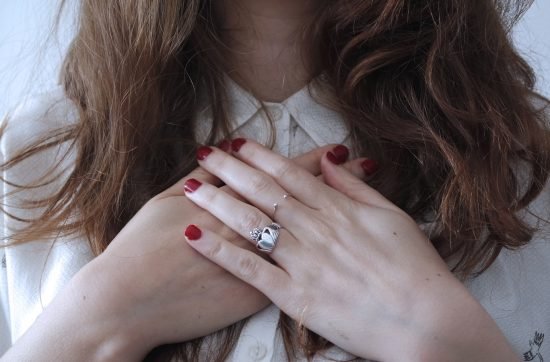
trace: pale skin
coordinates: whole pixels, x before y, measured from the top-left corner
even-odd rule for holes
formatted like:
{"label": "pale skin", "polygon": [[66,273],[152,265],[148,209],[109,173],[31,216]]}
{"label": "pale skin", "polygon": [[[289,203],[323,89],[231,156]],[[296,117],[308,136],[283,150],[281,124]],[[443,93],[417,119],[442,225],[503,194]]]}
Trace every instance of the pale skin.
{"label": "pale skin", "polygon": [[[44,361],[107,361],[141,361],[146,353],[158,345],[184,341],[210,334],[257,312],[269,304],[269,300],[259,291],[202,257],[186,244],[184,235],[185,225],[200,222],[241,247],[256,250],[248,242],[209,213],[195,205],[184,196],[184,183],[191,178],[218,185],[220,181],[202,168],[198,168],[183,179],[145,204],[110,244],[106,251],[79,271],[69,283],[44,311],[31,327],[2,358],[1,361],[37,360]],[[316,175],[320,175],[320,160],[324,153],[333,149],[336,145],[329,145],[314,150],[293,160]],[[364,157],[344,163],[346,168],[360,177],[364,177],[360,164]],[[229,187],[225,186],[219,189],[238,197]]]}
{"label": "pale skin", "polygon": [[[274,221],[283,226],[277,246],[271,255],[276,264],[269,263],[257,255],[226,241],[214,232],[200,225],[190,226],[191,233],[186,233],[190,245],[207,258],[261,291],[283,311],[315,332],[357,356],[382,361],[404,360],[421,361],[517,361],[513,351],[495,323],[459,280],[455,278],[425,235],[408,215],[352,174],[324,157],[320,164],[325,183],[312,176],[308,171],[252,141],[247,141],[230,155],[214,148],[199,164],[220,179],[248,201],[243,202],[206,183],[187,193],[187,197],[212,214],[244,237],[257,225],[269,225]],[[272,204],[280,201],[274,219]],[[283,200],[285,194],[295,195]]]}
{"label": "pale skin", "polygon": [[249,0],[224,0],[215,2],[217,12],[220,14],[223,32],[222,36],[229,49],[225,51],[227,61],[225,65],[226,71],[233,79],[253,92],[259,99],[272,102],[281,102],[300,89],[310,80],[312,75],[310,69],[311,60],[306,48],[308,40],[303,38],[304,28],[312,19],[313,13],[319,5],[320,0],[263,0],[259,1]]}
{"label": "pale skin", "polygon": [[[258,311],[271,302],[339,346],[360,356],[376,357],[382,360],[490,360],[501,361],[514,360],[512,350],[490,317],[454,277],[410,218],[371,189],[356,181],[363,176],[360,166],[361,158],[338,168],[328,162],[325,156],[335,145],[323,147],[296,160],[289,167],[299,170],[295,189],[291,190],[286,180],[259,166],[263,161],[274,160],[275,155],[249,141],[233,156],[217,149],[202,162],[200,168],[146,204],[113,241],[107,251],[84,267],[53,301],[23,337],[2,357],[1,361],[24,360],[101,360],[139,360],[151,349],[160,344],[183,341],[211,333]],[[229,74],[265,101],[282,101],[302,87],[311,77],[304,41],[300,36],[303,25],[309,21],[316,1],[227,0],[218,2],[227,29],[225,39],[233,50],[227,54]],[[278,215],[285,228],[273,257],[278,265],[269,267],[258,255],[241,228],[214,202],[210,208],[200,208],[219,181],[215,174],[229,185],[223,188],[236,212],[246,207],[262,215],[262,222],[270,220],[269,208],[287,191],[296,197],[279,208]],[[250,185],[233,175],[246,165],[246,172],[260,172],[274,188],[266,199],[251,198],[247,207],[239,194],[250,197]],[[307,201],[306,183],[321,187],[317,179],[306,175],[305,171],[325,177],[327,195],[323,202],[336,202],[337,208],[314,208]],[[301,225],[311,227],[312,222],[322,223],[327,236],[316,244],[307,237],[308,230],[300,230]],[[196,224],[203,230],[200,239],[186,243],[183,231],[188,224]],[[252,258],[256,273],[243,272],[231,257]],[[184,195],[184,183],[192,177],[203,183],[194,193]],[[236,161],[226,168],[217,167],[221,156]],[[299,224],[285,218],[295,214],[300,210]],[[316,274],[322,270],[324,283],[320,284]],[[293,288],[280,286],[283,281],[290,281]],[[357,220],[362,220],[365,228],[357,228]]]}

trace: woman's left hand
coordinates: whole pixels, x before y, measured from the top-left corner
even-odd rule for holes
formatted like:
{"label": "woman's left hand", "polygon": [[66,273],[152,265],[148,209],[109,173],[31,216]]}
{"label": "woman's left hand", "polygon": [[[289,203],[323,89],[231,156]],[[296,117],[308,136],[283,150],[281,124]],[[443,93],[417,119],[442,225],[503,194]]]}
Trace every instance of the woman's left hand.
{"label": "woman's left hand", "polygon": [[233,141],[233,156],[215,148],[202,148],[199,162],[202,167],[222,180],[254,206],[241,202],[216,187],[206,183],[187,195],[189,199],[208,211],[244,237],[250,238],[250,232],[257,227],[261,228],[275,222],[281,225],[278,243],[271,255],[274,265],[253,253],[238,247],[200,225],[190,225],[185,233],[191,246],[206,257],[256,288],[292,318],[342,348],[358,356],[378,360],[438,360],[442,355],[447,360],[501,360],[511,349],[491,318],[452,274],[431,243],[412,218],[348,171],[332,162],[336,158],[329,153],[320,161],[325,184],[291,161],[250,140],[238,139]]}

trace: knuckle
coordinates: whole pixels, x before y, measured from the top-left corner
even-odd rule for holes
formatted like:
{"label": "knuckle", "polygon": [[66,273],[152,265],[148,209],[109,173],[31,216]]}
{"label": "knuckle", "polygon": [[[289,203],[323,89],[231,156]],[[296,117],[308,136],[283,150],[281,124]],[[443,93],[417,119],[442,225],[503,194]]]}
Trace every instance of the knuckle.
{"label": "knuckle", "polygon": [[269,179],[265,176],[259,173],[253,175],[250,179],[251,189],[256,193],[262,193],[270,189],[271,185],[271,183]]}
{"label": "knuckle", "polygon": [[251,280],[257,275],[259,267],[257,260],[248,255],[241,257],[238,263],[238,271],[239,277],[245,280]]}
{"label": "knuckle", "polygon": [[222,245],[220,242],[216,242],[211,245],[211,246],[205,253],[207,257],[212,259],[216,259],[220,253],[222,249]]}
{"label": "knuckle", "polygon": [[281,179],[293,176],[296,174],[296,168],[290,162],[280,161],[273,167],[272,172],[272,173],[276,179]]}
{"label": "knuckle", "polygon": [[249,231],[253,229],[262,225],[262,218],[258,213],[251,210],[250,210],[244,214],[241,220],[241,229],[245,231]]}
{"label": "knuckle", "polygon": [[217,201],[219,196],[217,190],[218,189],[203,188],[203,193],[202,198],[204,203],[207,204],[213,204]]}

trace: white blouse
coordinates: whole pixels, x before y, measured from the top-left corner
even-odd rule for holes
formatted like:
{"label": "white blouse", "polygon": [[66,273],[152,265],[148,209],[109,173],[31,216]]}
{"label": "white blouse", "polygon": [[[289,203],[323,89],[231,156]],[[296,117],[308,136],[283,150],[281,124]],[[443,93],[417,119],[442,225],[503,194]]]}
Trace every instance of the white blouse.
{"label": "white blouse", "polygon": [[[542,229],[527,246],[515,251],[503,250],[489,269],[480,276],[467,282],[466,286],[494,319],[510,342],[519,357],[523,357],[525,361],[542,361],[544,356],[550,359],[550,341],[545,342],[542,335],[550,333],[550,225],[526,213],[525,218]],[[1,264],[0,273],[0,355],[26,331],[45,307],[76,272],[94,257],[84,238],[59,238],[55,241],[45,240],[0,249]],[[313,89],[313,97],[305,87],[282,103],[265,103],[275,126],[275,150],[288,157],[293,157],[328,143],[348,143],[346,129],[340,115],[317,101],[315,96],[320,90]],[[74,106],[65,96],[61,87],[33,98],[21,104],[13,113],[6,132],[0,143],[0,156],[5,161],[21,148],[46,132],[77,121],[77,113]],[[258,361],[287,361],[281,335],[277,327],[280,309],[272,305],[251,317],[246,324],[237,343],[228,360],[237,362]],[[266,116],[255,99],[232,81],[228,80],[228,97],[235,134],[264,142],[268,141]],[[63,149],[45,151],[4,172],[2,176],[8,181],[26,184],[39,178],[64,154]],[[18,195],[4,198],[3,202],[6,212],[33,217],[38,211],[22,211],[16,207],[18,200],[37,198],[59,187],[61,180],[52,184],[25,191]],[[544,191],[528,208],[535,214],[550,221],[550,188],[548,184]],[[197,139],[205,139],[212,122],[206,106],[197,118]],[[334,346],[328,351],[316,357],[314,361],[348,360],[354,357]],[[10,231],[21,225],[4,214],[0,218],[2,237],[9,237]],[[62,161],[68,172],[74,163],[74,154]],[[6,195],[14,188],[3,182],[1,194]]]}

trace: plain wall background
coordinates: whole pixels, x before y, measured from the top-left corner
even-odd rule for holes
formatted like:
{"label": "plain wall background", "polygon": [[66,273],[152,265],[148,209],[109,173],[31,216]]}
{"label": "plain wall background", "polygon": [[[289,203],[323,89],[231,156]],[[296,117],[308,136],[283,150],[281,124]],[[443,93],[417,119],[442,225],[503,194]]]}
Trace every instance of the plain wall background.
{"label": "plain wall background", "polygon": [[[42,92],[55,86],[60,63],[74,32],[74,16],[75,0],[69,0],[70,5],[62,21],[62,33],[46,48],[40,48],[51,31],[54,13],[58,5],[58,0],[0,0],[0,119],[10,109],[28,95]],[[546,96],[550,96],[550,15],[550,0],[536,0],[532,8],[528,11],[520,24],[515,29],[515,39],[518,47],[539,74],[538,90]]]}

